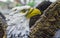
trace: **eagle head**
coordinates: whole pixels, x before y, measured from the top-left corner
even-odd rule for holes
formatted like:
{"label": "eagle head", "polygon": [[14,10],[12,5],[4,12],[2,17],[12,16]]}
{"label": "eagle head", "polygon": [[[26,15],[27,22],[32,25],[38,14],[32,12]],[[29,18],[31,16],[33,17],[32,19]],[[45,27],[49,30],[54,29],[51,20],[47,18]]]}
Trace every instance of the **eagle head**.
{"label": "eagle head", "polygon": [[19,6],[21,7],[16,7],[11,10],[13,13],[11,15],[15,13],[20,13],[20,15],[24,15],[26,18],[30,18],[36,15],[41,14],[41,11],[36,8],[33,8],[29,6]]}

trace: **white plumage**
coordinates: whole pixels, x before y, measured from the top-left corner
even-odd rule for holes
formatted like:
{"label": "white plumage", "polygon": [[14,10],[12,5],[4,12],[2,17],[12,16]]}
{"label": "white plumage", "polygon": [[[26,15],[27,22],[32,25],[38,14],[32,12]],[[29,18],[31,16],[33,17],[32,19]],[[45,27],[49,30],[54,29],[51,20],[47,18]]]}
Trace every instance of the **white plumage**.
{"label": "white plumage", "polygon": [[30,30],[29,27],[29,19],[28,19],[24,16],[27,14],[27,10],[26,13],[21,13],[21,10],[25,9],[29,9],[31,7],[29,6],[23,6],[21,7],[17,7],[13,8],[9,14],[8,18],[7,16],[6,18],[8,26],[7,29],[7,38],[28,38]]}

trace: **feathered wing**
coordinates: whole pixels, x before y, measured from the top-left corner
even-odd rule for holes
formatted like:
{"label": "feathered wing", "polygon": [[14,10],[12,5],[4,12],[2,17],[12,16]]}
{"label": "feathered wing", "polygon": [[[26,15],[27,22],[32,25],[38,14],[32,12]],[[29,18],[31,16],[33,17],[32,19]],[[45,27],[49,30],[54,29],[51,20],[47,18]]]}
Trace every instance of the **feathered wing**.
{"label": "feathered wing", "polygon": [[[60,1],[56,0],[59,1],[52,4],[45,10],[43,15],[41,17],[36,23],[33,27],[32,25],[30,36],[30,38],[53,38],[54,35],[59,28],[60,31],[60,8],[59,10],[60,6]],[[56,35],[56,37],[55,38],[57,37],[57,38],[60,38],[58,37]],[[58,35],[58,34],[57,33],[57,35]]]}

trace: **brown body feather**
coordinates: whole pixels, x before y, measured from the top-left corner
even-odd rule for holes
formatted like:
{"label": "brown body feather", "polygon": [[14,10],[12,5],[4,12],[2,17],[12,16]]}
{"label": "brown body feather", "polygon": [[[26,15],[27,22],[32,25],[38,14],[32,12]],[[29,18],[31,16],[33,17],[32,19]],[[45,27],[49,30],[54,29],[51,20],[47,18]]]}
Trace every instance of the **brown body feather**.
{"label": "brown body feather", "polygon": [[58,1],[52,4],[45,10],[43,15],[41,17],[35,24],[35,25],[31,27],[31,29],[30,38],[53,38],[53,37],[58,29],[60,29],[60,1]]}

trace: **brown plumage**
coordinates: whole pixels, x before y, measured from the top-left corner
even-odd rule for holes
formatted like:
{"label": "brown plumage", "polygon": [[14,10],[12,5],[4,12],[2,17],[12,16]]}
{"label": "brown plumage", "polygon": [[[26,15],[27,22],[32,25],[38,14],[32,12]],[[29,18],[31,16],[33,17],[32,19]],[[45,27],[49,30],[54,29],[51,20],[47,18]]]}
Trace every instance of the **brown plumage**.
{"label": "brown plumage", "polygon": [[56,2],[51,4],[44,12],[40,19],[36,22],[34,26],[31,27],[31,29],[30,38],[53,38],[54,35],[59,28],[60,30],[60,1],[58,1]]}
{"label": "brown plumage", "polygon": [[0,15],[0,38],[4,38],[3,37],[5,38],[6,37],[5,33],[7,25],[5,20],[4,17],[4,15],[3,17],[1,12]]}
{"label": "brown plumage", "polygon": [[31,28],[40,17],[43,13],[43,11],[47,9],[51,4],[53,2],[48,1],[44,1],[42,2],[39,4],[37,4],[39,5],[35,7],[41,11],[41,15],[38,15],[31,17],[29,24]]}

